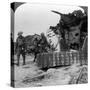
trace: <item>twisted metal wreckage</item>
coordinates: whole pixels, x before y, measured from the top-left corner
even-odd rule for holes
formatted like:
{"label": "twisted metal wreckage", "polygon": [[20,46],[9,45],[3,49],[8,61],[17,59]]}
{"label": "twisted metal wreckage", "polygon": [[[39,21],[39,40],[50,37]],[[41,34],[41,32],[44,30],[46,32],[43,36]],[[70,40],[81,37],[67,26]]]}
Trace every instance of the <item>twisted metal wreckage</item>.
{"label": "twisted metal wreckage", "polygon": [[[70,65],[74,63],[75,61],[75,59],[77,63],[79,59],[79,61],[80,65],[87,64],[87,50],[88,46],[87,44],[88,40],[87,23],[88,25],[87,18],[88,18],[87,13],[82,13],[82,11],[78,10],[68,14],[63,14],[59,12],[52,10],[52,12],[53,12],[60,15],[61,17],[60,21],[59,22],[56,26],[50,26],[50,29],[57,35],[61,36],[62,38],[61,37],[59,44],[60,42],[60,48],[61,48],[60,52],[56,53],[52,52],[48,53],[42,53],[37,55],[37,62],[39,67],[43,68],[47,68],[63,65],[67,65],[67,62],[69,66]],[[75,52],[70,51],[72,50],[75,50]],[[48,38],[50,35],[51,34],[48,34]],[[76,60],[75,58],[73,57],[76,57]]]}
{"label": "twisted metal wreckage", "polygon": [[[67,14],[62,14],[56,11],[51,11],[58,14],[61,16],[60,22],[55,26],[50,26],[50,28],[53,32],[54,31],[55,34],[57,34],[63,38],[60,40],[61,47],[61,51],[66,51],[72,49],[76,50],[80,50],[83,49],[84,45],[83,47],[85,39],[87,36],[87,17],[88,17],[86,13],[82,13],[82,11],[78,10],[80,11],[75,11],[71,13]],[[42,38],[42,37],[38,35],[34,35],[33,37],[35,36],[37,40],[40,40],[39,36],[40,37],[41,37],[44,44],[48,41],[45,40],[45,37],[43,34],[42,36],[44,36],[44,38]],[[33,41],[35,40],[34,38]],[[45,49],[45,44],[44,47]]]}
{"label": "twisted metal wreckage", "polygon": [[[88,63],[87,59],[88,55],[88,26],[87,27],[88,23],[88,19],[87,21],[88,16],[86,12],[84,13],[83,14],[80,10],[78,11],[74,11],[73,13],[65,14],[60,14],[62,13],[55,11],[51,11],[58,14],[61,16],[61,19],[59,23],[55,26],[50,26],[50,29],[56,34],[61,36],[63,38],[60,41],[62,40],[62,42],[60,42],[61,48],[61,52],[44,53],[40,54],[37,55],[37,59],[36,62],[39,67],[43,69],[44,68],[48,68],[60,66],[69,66],[67,65],[71,66],[73,64],[79,64],[83,67],[79,70],[81,71],[75,76],[73,76],[69,83],[70,84],[78,84],[87,83],[88,81],[88,75],[87,71],[88,73],[87,67]],[[75,52],[72,52],[71,49],[75,50]]]}

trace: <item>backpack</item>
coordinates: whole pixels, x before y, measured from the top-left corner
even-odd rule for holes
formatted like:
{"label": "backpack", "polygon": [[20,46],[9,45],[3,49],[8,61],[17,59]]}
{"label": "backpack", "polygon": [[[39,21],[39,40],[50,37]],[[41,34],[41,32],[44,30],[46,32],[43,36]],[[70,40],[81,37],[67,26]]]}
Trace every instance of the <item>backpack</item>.
{"label": "backpack", "polygon": [[18,46],[23,46],[24,42],[24,38],[22,36],[20,39],[20,36],[17,40]]}

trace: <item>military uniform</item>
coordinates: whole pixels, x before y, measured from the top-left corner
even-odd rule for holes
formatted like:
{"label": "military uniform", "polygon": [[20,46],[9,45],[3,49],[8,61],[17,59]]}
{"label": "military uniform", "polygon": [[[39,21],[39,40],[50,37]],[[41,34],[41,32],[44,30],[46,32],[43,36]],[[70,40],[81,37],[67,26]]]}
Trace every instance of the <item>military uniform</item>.
{"label": "military uniform", "polygon": [[[23,65],[25,65],[25,47],[24,38],[21,34],[20,37],[19,35],[16,41],[16,48],[17,60],[17,65],[19,65],[20,61],[19,63],[20,55],[22,55],[23,59]],[[20,46],[20,41],[18,40],[22,40],[22,44]]]}

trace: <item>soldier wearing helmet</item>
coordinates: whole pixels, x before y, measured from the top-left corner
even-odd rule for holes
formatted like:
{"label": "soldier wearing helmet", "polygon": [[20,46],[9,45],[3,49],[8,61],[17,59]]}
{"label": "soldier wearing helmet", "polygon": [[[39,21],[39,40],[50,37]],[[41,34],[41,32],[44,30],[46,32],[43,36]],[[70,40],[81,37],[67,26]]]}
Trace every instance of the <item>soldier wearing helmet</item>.
{"label": "soldier wearing helmet", "polygon": [[25,65],[25,41],[23,35],[22,37],[23,32],[18,32],[18,36],[16,40],[16,46],[15,51],[17,55],[17,64],[19,67],[20,61],[20,55],[22,55],[23,59],[23,65]]}

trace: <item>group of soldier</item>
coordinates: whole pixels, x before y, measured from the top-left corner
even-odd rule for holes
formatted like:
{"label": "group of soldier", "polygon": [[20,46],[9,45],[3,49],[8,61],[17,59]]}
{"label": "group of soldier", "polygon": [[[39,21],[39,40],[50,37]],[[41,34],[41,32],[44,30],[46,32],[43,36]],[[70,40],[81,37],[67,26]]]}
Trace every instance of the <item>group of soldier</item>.
{"label": "group of soldier", "polygon": [[[17,66],[21,65],[20,64],[20,57],[22,54],[23,61],[23,65],[27,64],[26,63],[25,61],[26,57],[26,54],[33,53],[35,57],[34,56],[34,61],[35,63],[36,56],[37,54],[43,52],[47,52],[48,48],[50,48],[49,44],[48,43],[44,34],[45,33],[40,33],[42,34],[37,36],[39,37],[35,37],[38,35],[33,35],[33,39],[31,41],[33,42],[29,42],[28,40],[28,43],[32,43],[32,45],[27,44],[26,42],[27,40],[26,39],[23,35],[23,32],[19,31],[21,32],[18,32],[17,36],[18,34],[18,36],[16,40],[15,45],[12,39],[11,37],[11,43],[12,41],[11,45],[12,49],[10,50],[12,50],[14,51],[10,51],[13,52],[11,54],[12,56],[10,57],[13,57],[11,61],[11,65],[15,63],[13,63],[14,61],[14,56],[16,53],[17,61]],[[13,45],[14,47],[12,47]],[[13,49],[14,48],[14,50]]]}

